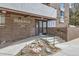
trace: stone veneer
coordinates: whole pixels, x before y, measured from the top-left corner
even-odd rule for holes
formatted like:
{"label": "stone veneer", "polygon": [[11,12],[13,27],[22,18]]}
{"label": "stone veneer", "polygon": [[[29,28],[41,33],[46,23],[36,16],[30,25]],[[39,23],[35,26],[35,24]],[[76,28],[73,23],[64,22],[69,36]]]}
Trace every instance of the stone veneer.
{"label": "stone veneer", "polygon": [[[18,14],[15,14],[9,13],[5,15],[6,17],[5,23],[6,22],[4,26],[0,26],[0,43],[3,41],[11,42],[14,41],[26,38],[27,37],[29,37],[35,35],[35,21],[34,17],[29,17],[29,19],[26,17],[26,19],[25,18],[25,17]],[[22,22],[21,20],[21,24],[20,22],[15,22],[14,19],[15,18],[17,17],[22,17],[22,21],[23,20],[26,20],[26,22],[26,23],[22,23]],[[29,20],[30,20],[30,23],[28,23],[27,24],[28,19]]]}
{"label": "stone veneer", "polygon": [[49,28],[48,27],[47,32],[49,35],[53,35],[61,37],[63,40],[67,41],[67,28],[65,27],[56,27],[54,28]]}

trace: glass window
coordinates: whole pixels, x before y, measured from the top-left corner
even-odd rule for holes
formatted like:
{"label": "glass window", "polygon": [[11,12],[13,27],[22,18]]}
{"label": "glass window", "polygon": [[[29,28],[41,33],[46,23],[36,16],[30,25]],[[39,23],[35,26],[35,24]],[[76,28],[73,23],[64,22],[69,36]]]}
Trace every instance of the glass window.
{"label": "glass window", "polygon": [[64,12],[62,11],[60,11],[60,16],[63,16],[64,18]]}
{"label": "glass window", "polygon": [[56,27],[56,21],[54,20],[49,20],[47,24],[48,24],[48,27]]}
{"label": "glass window", "polygon": [[64,13],[61,13],[60,20],[60,22],[64,22]]}
{"label": "glass window", "polygon": [[46,28],[46,22],[43,22],[43,27]]}
{"label": "glass window", "polygon": [[60,22],[64,22],[64,12],[62,11],[60,11]]}
{"label": "glass window", "polygon": [[39,21],[39,25],[41,29],[42,27],[42,21]]}
{"label": "glass window", "polygon": [[4,26],[5,24],[5,15],[1,14],[0,15],[0,26]]}
{"label": "glass window", "polygon": [[63,11],[65,10],[65,4],[64,3],[60,3],[60,10]]}
{"label": "glass window", "polygon": [[64,8],[65,6],[65,4],[64,3],[60,3],[60,8]]}

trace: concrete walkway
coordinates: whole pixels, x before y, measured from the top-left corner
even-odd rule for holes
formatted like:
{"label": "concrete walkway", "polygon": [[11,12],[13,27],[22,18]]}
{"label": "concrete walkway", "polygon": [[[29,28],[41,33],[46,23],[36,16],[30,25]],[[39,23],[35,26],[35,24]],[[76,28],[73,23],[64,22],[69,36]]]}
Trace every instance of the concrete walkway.
{"label": "concrete walkway", "polygon": [[[21,40],[10,45],[6,47],[2,48],[0,48],[0,56],[14,56],[15,55],[23,49],[26,45],[30,43],[36,39],[45,38],[45,36],[40,37],[38,36],[34,36],[36,37],[32,37],[25,39]],[[79,38],[78,38],[76,39],[75,39],[71,41],[63,43],[56,44],[57,47],[62,48],[60,49],[62,50],[57,53],[53,55],[50,56],[79,56]],[[27,42],[28,42],[28,43],[27,44]]]}
{"label": "concrete walkway", "polygon": [[71,41],[65,43],[57,44],[56,46],[62,49],[62,50],[54,55],[55,56],[79,56],[79,38],[75,39]]}
{"label": "concrete walkway", "polygon": [[[23,49],[27,44],[27,40],[28,42],[28,44],[34,40],[36,39],[45,38],[45,36],[40,37],[36,36],[35,37],[31,37],[23,40],[21,40],[10,45],[6,47],[2,48],[0,48],[0,56],[13,56],[17,54],[17,53],[21,51],[21,49]],[[62,50],[54,55],[55,56],[79,56],[79,38],[78,38],[76,39],[75,39],[71,41],[64,43],[62,43],[56,44],[56,46],[62,49]]]}
{"label": "concrete walkway", "polygon": [[15,42],[12,44],[3,48],[0,48],[0,55],[3,56],[11,56],[15,55],[21,51],[21,49],[22,49],[27,45],[27,41],[30,42],[34,41],[33,40],[32,36],[31,38],[24,39],[17,42]]}
{"label": "concrete walkway", "polygon": [[[20,52],[26,45],[30,43],[36,39],[45,38],[51,38],[48,36],[33,36],[35,37],[31,37],[26,39],[21,40],[10,45],[3,48],[0,48],[0,55],[3,56],[13,56]],[[60,42],[62,41],[61,39]],[[28,42],[28,43],[27,44],[27,42]]]}

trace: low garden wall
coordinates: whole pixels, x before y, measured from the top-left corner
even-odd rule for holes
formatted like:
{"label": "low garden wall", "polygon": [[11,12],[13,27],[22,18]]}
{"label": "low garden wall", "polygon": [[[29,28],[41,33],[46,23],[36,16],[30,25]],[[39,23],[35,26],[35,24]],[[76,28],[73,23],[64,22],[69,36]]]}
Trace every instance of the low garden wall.
{"label": "low garden wall", "polygon": [[66,27],[60,28],[54,27],[56,28],[48,28],[47,31],[49,35],[53,35],[58,36],[64,40],[67,41],[67,28]]}
{"label": "low garden wall", "polygon": [[68,29],[67,37],[68,42],[69,41],[79,37],[79,27],[68,27],[67,31]]}

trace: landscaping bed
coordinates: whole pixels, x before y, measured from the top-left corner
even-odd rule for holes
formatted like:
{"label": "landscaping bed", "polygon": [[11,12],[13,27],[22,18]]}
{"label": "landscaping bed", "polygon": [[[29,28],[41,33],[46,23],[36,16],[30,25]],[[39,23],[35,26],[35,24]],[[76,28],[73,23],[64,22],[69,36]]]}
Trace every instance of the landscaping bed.
{"label": "landscaping bed", "polygon": [[32,42],[28,44],[21,50],[19,54],[16,55],[23,56],[44,56],[51,55],[52,53],[52,55],[56,53],[62,49],[56,47],[52,44],[50,44],[44,40],[40,39],[40,40],[37,39]]}

